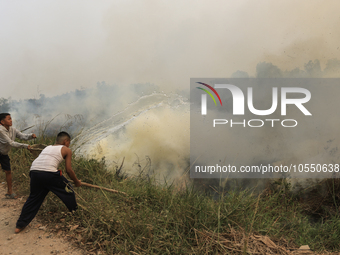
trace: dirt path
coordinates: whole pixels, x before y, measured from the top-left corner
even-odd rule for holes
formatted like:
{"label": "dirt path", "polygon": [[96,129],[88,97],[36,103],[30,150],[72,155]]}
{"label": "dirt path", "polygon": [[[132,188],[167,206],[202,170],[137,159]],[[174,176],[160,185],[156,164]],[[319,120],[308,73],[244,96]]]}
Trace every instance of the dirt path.
{"label": "dirt path", "polygon": [[70,243],[50,232],[35,218],[20,234],[14,234],[15,225],[21,211],[23,205],[26,200],[26,197],[20,197],[17,199],[6,199],[5,196],[6,191],[4,183],[0,183],[0,255],[16,254],[35,255],[60,254],[71,254],[75,255],[86,254],[86,252],[80,250]]}

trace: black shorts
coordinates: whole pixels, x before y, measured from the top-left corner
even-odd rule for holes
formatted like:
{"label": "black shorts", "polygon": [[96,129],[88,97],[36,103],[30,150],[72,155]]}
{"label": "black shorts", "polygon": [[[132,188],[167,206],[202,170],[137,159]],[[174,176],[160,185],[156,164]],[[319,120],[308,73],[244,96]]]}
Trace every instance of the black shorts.
{"label": "black shorts", "polygon": [[1,168],[5,171],[11,171],[10,160],[10,159],[8,155],[4,155],[0,154],[0,162]]}

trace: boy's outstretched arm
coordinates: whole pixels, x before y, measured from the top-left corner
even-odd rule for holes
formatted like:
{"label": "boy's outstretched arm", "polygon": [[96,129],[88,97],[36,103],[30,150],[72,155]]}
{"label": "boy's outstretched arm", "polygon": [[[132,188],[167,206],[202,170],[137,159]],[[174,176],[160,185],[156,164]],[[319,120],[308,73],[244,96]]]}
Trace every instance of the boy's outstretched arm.
{"label": "boy's outstretched arm", "polygon": [[73,181],[76,187],[77,187],[81,186],[81,182],[76,176],[73,170],[72,169],[71,163],[72,155],[72,151],[68,148],[64,146],[62,149],[62,153],[63,157],[65,154],[65,165],[66,171],[68,175]]}
{"label": "boy's outstretched arm", "polygon": [[11,147],[20,148],[27,148],[28,146],[28,144],[19,143],[14,141],[10,139],[4,131],[0,130],[0,143],[3,145],[7,145],[8,143]]}
{"label": "boy's outstretched arm", "polygon": [[15,131],[15,136],[20,139],[24,140],[28,140],[33,139],[38,137],[33,133],[29,134],[27,134],[21,133],[20,131],[14,128],[13,128]]}

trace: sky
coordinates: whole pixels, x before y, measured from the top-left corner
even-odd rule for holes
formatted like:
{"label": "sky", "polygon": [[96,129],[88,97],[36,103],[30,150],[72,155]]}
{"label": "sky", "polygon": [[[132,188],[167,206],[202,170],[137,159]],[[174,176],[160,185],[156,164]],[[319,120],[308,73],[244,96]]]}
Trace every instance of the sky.
{"label": "sky", "polygon": [[230,77],[236,70],[242,70],[254,76],[258,62],[270,62],[284,70],[290,70],[297,67],[303,68],[303,64],[311,60],[319,59],[323,69],[328,59],[340,58],[340,17],[338,13],[340,1],[304,0],[253,1],[249,0],[230,1],[222,0],[205,1],[201,0],[172,1],[156,0],[119,0],[115,1],[63,0],[56,1],[46,0],[18,1],[0,0],[0,78],[1,90],[0,97],[18,99],[37,98],[41,94],[48,96],[54,96],[78,89],[95,87],[98,81],[123,86],[130,84],[145,83],[155,84],[165,91],[185,90],[189,88],[190,78],[199,77]]}

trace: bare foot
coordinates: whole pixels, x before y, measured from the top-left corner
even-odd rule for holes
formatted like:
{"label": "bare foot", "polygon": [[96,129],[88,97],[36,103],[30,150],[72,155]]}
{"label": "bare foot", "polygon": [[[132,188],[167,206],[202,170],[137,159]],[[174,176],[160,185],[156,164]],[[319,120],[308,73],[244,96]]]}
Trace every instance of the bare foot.
{"label": "bare foot", "polygon": [[17,199],[18,198],[16,194],[15,193],[7,194],[9,193],[5,194],[5,197],[8,199]]}
{"label": "bare foot", "polygon": [[15,231],[16,234],[20,233],[24,228],[16,228]]}

